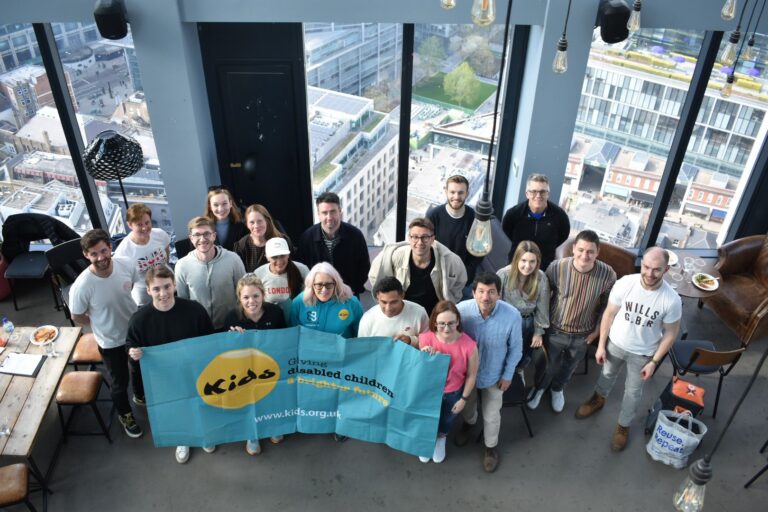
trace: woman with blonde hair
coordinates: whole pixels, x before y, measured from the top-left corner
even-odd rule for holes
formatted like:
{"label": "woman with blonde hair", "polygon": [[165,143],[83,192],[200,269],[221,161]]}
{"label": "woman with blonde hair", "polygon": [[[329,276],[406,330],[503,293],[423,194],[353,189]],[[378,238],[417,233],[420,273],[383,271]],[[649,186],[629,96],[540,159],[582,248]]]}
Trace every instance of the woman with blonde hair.
{"label": "woman with blonde hair", "polygon": [[292,302],[290,316],[290,326],[299,325],[325,332],[339,334],[347,338],[356,337],[359,323],[364,311],[359,301],[354,295],[350,287],[343,282],[339,273],[330,263],[320,262],[313,266],[305,279],[305,290],[295,297]]}
{"label": "woman with blonde hair", "polygon": [[288,238],[276,228],[272,217],[267,209],[260,204],[253,204],[246,209],[245,218],[246,226],[250,232],[238,240],[233,246],[233,250],[242,260],[245,266],[247,272],[252,272],[257,268],[269,262],[265,254],[265,248],[267,240],[274,238]]}
{"label": "woman with blonde hair", "polygon": [[206,207],[203,215],[215,223],[218,243],[223,247],[229,250],[233,249],[234,244],[244,236],[248,234],[248,230],[243,221],[241,213],[231,192],[222,186],[209,188],[206,201]]}
{"label": "woman with blonde hair", "polygon": [[550,292],[548,279],[545,274],[540,268],[542,257],[539,247],[533,241],[521,241],[514,252],[511,263],[497,272],[502,281],[501,298],[518,309],[522,317],[523,323],[523,354],[517,369],[524,368],[530,361],[531,351],[542,346],[544,332],[549,326],[549,310]]}
{"label": "woman with blonde hair", "polygon": [[[245,275],[239,279],[236,288],[238,307],[227,315],[226,322],[230,331],[242,332],[255,329],[260,330],[284,328],[286,326],[282,312],[279,307],[264,300],[265,292],[263,282],[257,277],[251,273]],[[258,439],[247,440],[246,447],[247,454],[256,455],[261,454],[261,446]],[[278,444],[283,440],[283,436],[269,438],[273,444]]]}

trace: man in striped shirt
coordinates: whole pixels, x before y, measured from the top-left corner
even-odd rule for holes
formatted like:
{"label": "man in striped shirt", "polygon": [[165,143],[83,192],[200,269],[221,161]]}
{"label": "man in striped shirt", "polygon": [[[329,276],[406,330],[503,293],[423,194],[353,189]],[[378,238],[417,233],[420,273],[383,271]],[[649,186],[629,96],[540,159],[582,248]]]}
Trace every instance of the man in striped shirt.
{"label": "man in striped shirt", "polygon": [[550,307],[550,328],[545,341],[548,357],[547,375],[527,406],[532,409],[537,408],[545,390],[550,387],[552,408],[557,413],[562,412],[565,402],[563,388],[570,380],[577,365],[585,356],[587,345],[598,339],[600,329],[599,318],[607,304],[609,293],[616,280],[616,274],[608,264],[597,260],[600,242],[597,234],[590,230],[584,230],[577,235],[573,247],[573,256],[553,261],[546,270],[552,292]]}

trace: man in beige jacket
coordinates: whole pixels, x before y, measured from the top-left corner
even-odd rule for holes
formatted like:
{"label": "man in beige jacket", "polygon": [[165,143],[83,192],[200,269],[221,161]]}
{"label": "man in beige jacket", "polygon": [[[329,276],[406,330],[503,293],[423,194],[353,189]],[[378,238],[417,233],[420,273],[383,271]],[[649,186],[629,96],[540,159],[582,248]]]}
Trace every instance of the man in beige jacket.
{"label": "man in beige jacket", "polygon": [[372,263],[368,279],[373,287],[384,276],[394,276],[401,282],[405,291],[405,299],[421,305],[429,314],[438,301],[443,300],[459,302],[467,279],[466,269],[461,259],[446,247],[435,240],[433,223],[425,218],[416,218],[409,224],[408,241],[387,245]]}

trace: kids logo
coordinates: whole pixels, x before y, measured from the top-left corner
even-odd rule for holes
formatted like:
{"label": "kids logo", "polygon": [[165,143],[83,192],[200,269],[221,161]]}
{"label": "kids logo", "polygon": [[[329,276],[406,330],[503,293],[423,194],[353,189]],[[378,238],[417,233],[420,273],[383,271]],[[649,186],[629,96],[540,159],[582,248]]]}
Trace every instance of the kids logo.
{"label": "kids logo", "polygon": [[280,368],[276,361],[267,354],[256,349],[248,348],[224,352],[215,357],[206,367],[197,379],[196,388],[199,395],[205,403],[211,406],[226,409],[238,409],[250,404],[255,403],[267,396],[275,388],[280,376]]}
{"label": "kids logo", "polygon": [[346,309],[341,309],[338,314],[338,318],[343,321],[347,320],[349,318],[350,312]]}

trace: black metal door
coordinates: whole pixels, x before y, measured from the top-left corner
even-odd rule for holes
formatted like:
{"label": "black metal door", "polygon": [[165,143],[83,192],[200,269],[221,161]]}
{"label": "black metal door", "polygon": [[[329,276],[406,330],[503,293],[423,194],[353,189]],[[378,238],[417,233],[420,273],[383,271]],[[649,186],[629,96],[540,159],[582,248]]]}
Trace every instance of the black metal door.
{"label": "black metal door", "polygon": [[242,208],[256,202],[264,205],[295,241],[303,230],[312,223],[311,178],[309,158],[302,24],[239,24],[207,23],[199,25],[200,41],[216,145],[221,182],[231,190]]}

